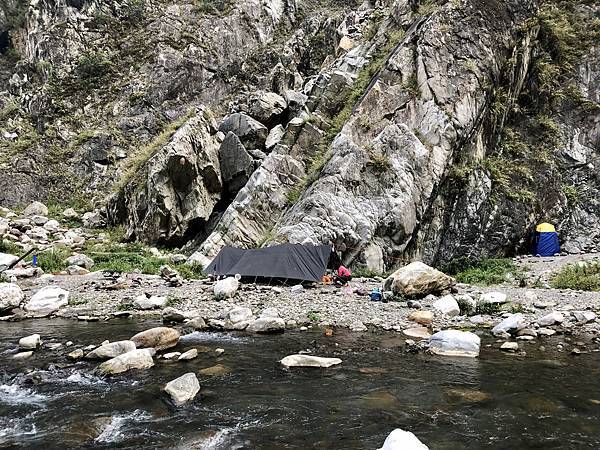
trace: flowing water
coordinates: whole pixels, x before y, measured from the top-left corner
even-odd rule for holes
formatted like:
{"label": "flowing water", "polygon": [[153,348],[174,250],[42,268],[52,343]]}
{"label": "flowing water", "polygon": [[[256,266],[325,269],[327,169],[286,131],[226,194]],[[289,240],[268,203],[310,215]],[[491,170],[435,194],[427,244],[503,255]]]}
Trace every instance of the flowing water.
{"label": "flowing water", "polygon": [[[155,326],[158,322],[113,321],[105,323],[85,323],[62,320],[39,320],[0,324],[0,448],[170,448],[245,449],[374,449],[380,447],[388,433],[396,427],[411,431],[432,449],[600,448],[600,353],[590,353],[578,357],[552,351],[538,352],[538,344],[525,344],[527,358],[516,357],[485,346],[479,359],[444,358],[403,353],[403,339],[396,334],[363,334],[340,331],[328,338],[321,331],[293,332],[268,337],[221,333],[195,333],[185,336],[176,350],[205,347],[226,349],[222,356],[202,352],[196,360],[171,364],[157,359],[154,369],[135,371],[108,380],[92,375],[96,363],[67,361],[65,347],[55,350],[39,349],[30,360],[16,361],[10,358],[20,337],[38,332],[47,341],[72,341],[79,345],[129,338],[135,332]],[[223,375],[199,377],[203,389],[194,402],[175,409],[160,391],[165,383],[187,372],[195,372],[221,363]],[[277,361],[286,355],[309,349],[316,355],[342,357],[343,365],[328,369],[282,370]],[[542,341],[547,348],[554,348],[559,339]]]}

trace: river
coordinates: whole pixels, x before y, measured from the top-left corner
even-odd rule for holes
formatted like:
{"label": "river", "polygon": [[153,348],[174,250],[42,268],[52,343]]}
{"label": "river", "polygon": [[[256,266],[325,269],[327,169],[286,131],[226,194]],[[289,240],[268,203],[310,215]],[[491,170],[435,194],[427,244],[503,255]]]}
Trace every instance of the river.
{"label": "river", "polygon": [[[74,342],[75,346],[130,338],[134,333],[160,324],[154,321],[113,320],[109,322],[87,323],[56,319],[45,319],[0,324],[0,448],[157,448],[256,449],[379,449],[388,433],[397,427],[411,431],[431,449],[453,449],[600,448],[600,352],[574,356],[554,350],[559,338],[544,339],[545,352],[538,351],[539,343],[523,344],[528,356],[522,358],[485,345],[495,341],[485,337],[480,359],[447,358],[404,353],[403,339],[397,334],[339,332],[328,338],[320,331],[294,331],[272,336],[201,332],[185,335],[176,350],[203,347],[226,349],[220,358],[208,352],[189,362],[170,363],[156,359],[156,366],[146,371],[135,371],[107,380],[92,375],[96,362],[68,362],[65,347],[55,350],[39,349],[30,360],[12,360],[18,338],[38,332],[45,341]],[[176,409],[160,391],[165,383],[185,373],[216,365],[222,364],[227,374],[199,377],[203,389],[192,403]],[[277,361],[283,357],[307,349],[320,356],[342,357],[343,365],[328,369],[282,370]]]}

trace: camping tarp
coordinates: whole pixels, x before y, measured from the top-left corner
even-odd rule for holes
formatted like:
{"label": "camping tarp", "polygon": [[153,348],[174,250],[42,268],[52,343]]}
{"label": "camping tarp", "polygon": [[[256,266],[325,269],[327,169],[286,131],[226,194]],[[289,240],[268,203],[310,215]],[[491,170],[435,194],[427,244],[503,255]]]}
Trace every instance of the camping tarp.
{"label": "camping tarp", "polygon": [[285,244],[257,249],[242,249],[230,247],[224,247],[205,270],[208,275],[231,276],[238,274],[244,277],[273,278],[314,281],[321,281],[326,271],[331,252],[331,245],[314,246],[295,244]]}

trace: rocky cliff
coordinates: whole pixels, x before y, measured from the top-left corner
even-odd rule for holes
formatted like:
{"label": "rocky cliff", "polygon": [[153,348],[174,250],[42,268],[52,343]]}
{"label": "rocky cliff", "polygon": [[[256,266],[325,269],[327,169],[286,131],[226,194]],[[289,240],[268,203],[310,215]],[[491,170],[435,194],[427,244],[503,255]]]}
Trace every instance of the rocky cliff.
{"label": "rocky cliff", "polygon": [[596,171],[600,156],[598,6],[591,0],[502,1],[484,0],[343,2],[332,0],[176,0],[41,0],[29,3],[1,0],[0,5],[0,165],[0,204],[14,206],[34,198],[104,212],[109,223],[124,225],[127,238],[185,248],[196,261],[208,262],[224,245],[254,247],[278,242],[335,243],[347,262],[382,272],[413,258],[439,265],[457,256],[507,255],[526,250],[534,225],[542,219],[556,223],[567,251],[600,250],[600,180]]}

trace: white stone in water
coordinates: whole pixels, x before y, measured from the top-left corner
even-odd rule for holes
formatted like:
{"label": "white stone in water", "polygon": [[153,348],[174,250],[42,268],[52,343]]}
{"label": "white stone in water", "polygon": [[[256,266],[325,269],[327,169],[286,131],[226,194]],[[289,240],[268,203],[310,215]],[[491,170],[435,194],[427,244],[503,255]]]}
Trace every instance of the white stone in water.
{"label": "white stone in water", "polygon": [[216,350],[215,348],[215,354],[218,356],[222,355],[225,351],[225,350],[221,348],[217,348]]}
{"label": "white stone in water", "polygon": [[102,375],[112,375],[122,373],[129,370],[136,369],[146,369],[155,365],[152,357],[156,352],[152,349],[137,349],[123,354],[104,362],[98,366],[97,371]]}
{"label": "white stone in water", "polygon": [[514,342],[504,342],[499,349],[505,351],[514,352],[518,350],[519,348],[518,343]]}
{"label": "white stone in water", "polygon": [[546,315],[537,320],[537,323],[542,327],[544,327],[552,325],[561,323],[564,321],[564,317],[562,313],[554,311],[553,312]]}
{"label": "white stone in water", "polygon": [[476,357],[479,355],[481,339],[473,333],[456,330],[443,330],[432,335],[429,342],[429,350],[436,355],[449,356],[455,356]]}
{"label": "white stone in water", "polygon": [[164,390],[170,395],[173,402],[176,406],[180,406],[194,399],[197,394],[200,390],[200,385],[195,373],[186,373],[180,377],[166,384]]}
{"label": "white stone in water", "polygon": [[23,352],[20,352],[13,355],[13,359],[26,359],[30,358],[33,354],[33,351],[27,351]]}
{"label": "white stone in water", "polygon": [[86,355],[86,359],[100,359],[104,360],[114,358],[120,355],[127,353],[136,349],[136,345],[132,341],[127,340],[123,341],[119,341],[111,343],[104,343],[99,347],[95,349]]}
{"label": "white stone in water", "polygon": [[492,332],[494,335],[504,333],[516,332],[519,330],[528,327],[524,317],[520,312],[515,314],[511,314],[492,329]]}
{"label": "white stone in water", "polygon": [[419,440],[413,433],[399,429],[395,429],[389,434],[380,450],[428,450],[428,447]]}
{"label": "white stone in water", "polygon": [[163,359],[169,360],[177,358],[182,354],[179,352],[169,352],[171,353],[166,353],[162,355]]}
{"label": "white stone in water", "polygon": [[249,324],[245,331],[256,333],[270,333],[283,332],[285,329],[285,321],[280,318],[262,318],[262,317]]}
{"label": "white stone in water", "polygon": [[281,365],[287,368],[292,367],[316,367],[327,368],[336,365],[341,364],[342,360],[338,358],[327,358],[308,355],[295,354],[287,356],[280,361]]}
{"label": "white stone in water", "polygon": [[198,355],[198,350],[194,348],[183,353],[178,357],[178,360],[181,361],[190,360],[196,358]]}
{"label": "white stone in water", "polygon": [[435,301],[432,306],[435,311],[443,315],[446,315],[451,317],[456,316],[460,314],[460,308],[455,298],[451,295],[447,295]]}
{"label": "white stone in water", "polygon": [[407,336],[415,338],[424,339],[430,338],[431,336],[428,329],[424,327],[414,327],[412,328],[405,329],[404,328],[403,333]]}
{"label": "white stone in water", "polygon": [[40,346],[41,344],[41,338],[39,334],[34,334],[29,336],[21,338],[19,341],[19,347],[22,349],[34,349]]}

